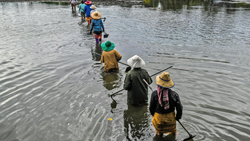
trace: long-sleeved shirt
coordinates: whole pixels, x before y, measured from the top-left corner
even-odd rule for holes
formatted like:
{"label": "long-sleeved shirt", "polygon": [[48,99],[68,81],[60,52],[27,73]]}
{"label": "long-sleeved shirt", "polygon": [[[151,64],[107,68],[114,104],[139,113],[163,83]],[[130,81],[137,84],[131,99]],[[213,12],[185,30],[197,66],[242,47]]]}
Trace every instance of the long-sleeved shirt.
{"label": "long-sleeved shirt", "polygon": [[104,31],[104,27],[103,23],[101,19],[93,19],[91,23],[91,26],[90,30],[91,32],[93,28],[94,30],[95,31]]}
{"label": "long-sleeved shirt", "polygon": [[92,9],[91,8],[90,9],[91,5],[85,5],[84,12],[86,13],[86,17],[91,17],[90,13]]}
{"label": "long-sleeved shirt", "polygon": [[168,94],[169,100],[169,105],[170,105],[169,109],[165,110],[163,106],[162,108],[159,103],[158,98],[157,92],[156,90],[152,92],[151,97],[149,109],[152,116],[154,116],[155,111],[156,112],[161,114],[173,112],[175,109],[176,108],[177,113],[176,117],[180,119],[181,119],[182,115],[182,111],[183,107],[180,100],[179,95],[174,91],[170,89],[169,90]]}
{"label": "long-sleeved shirt", "polygon": [[83,4],[82,2],[79,6],[79,11],[84,12],[85,6],[84,2]]}
{"label": "long-sleeved shirt", "polygon": [[101,61],[103,64],[104,62],[104,67],[106,70],[113,69],[119,69],[118,64],[118,60],[119,60],[123,57],[117,52],[119,51],[117,51],[113,49],[114,50],[108,51],[103,51],[101,58],[100,62]]}
{"label": "long-sleeved shirt", "polygon": [[146,83],[142,80],[145,79],[149,85],[150,84],[152,83],[152,80],[148,73],[145,69],[139,68],[135,68],[131,70],[126,74],[126,75],[124,83],[124,86],[123,86],[125,90],[128,90],[127,94],[127,99],[128,103],[134,105],[138,105],[143,104],[148,102],[148,87]]}

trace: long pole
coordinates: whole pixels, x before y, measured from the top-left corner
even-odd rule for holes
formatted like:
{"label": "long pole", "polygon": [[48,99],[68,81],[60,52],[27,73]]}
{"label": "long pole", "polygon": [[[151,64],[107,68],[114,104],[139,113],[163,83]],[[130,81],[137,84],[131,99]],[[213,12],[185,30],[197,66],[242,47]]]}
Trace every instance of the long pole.
{"label": "long pole", "polygon": [[[169,67],[158,72],[152,75],[149,76],[151,77],[155,75],[168,69],[174,67],[172,66]],[[111,97],[116,94],[124,90],[125,89],[122,89],[112,94],[109,94],[110,97],[111,95]]]}
{"label": "long pole", "polygon": [[184,140],[184,141],[188,141],[193,138],[195,137],[195,135],[191,135],[181,122],[178,120],[177,120],[179,123],[185,130],[189,135],[189,137],[185,139]]}

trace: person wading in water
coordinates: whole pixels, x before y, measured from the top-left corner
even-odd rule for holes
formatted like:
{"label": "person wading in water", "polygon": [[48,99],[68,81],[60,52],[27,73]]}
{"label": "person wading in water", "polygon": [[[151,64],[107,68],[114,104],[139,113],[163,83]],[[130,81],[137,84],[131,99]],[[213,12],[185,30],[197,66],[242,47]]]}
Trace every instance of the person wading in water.
{"label": "person wading in water", "polygon": [[79,6],[79,11],[81,14],[81,20],[82,22],[85,21],[85,11],[84,13],[85,3],[84,5],[85,0],[82,0],[80,5]]}
{"label": "person wading in water", "polygon": [[151,78],[146,70],[141,68],[141,67],[145,65],[145,63],[138,55],[134,55],[134,56],[128,59],[127,62],[128,65],[131,66],[132,70],[129,71],[126,75],[123,88],[126,90],[128,90],[127,95],[127,102],[132,105],[138,106],[139,105],[147,104],[148,100],[148,87],[146,83],[142,80],[144,79],[146,80],[148,84],[150,84],[152,83],[152,79]]}
{"label": "person wading in water", "polygon": [[76,9],[77,0],[70,0],[72,9],[72,12],[77,10]]}
{"label": "person wading in water", "polygon": [[119,70],[118,63],[118,61],[123,57],[117,52],[119,51],[114,50],[115,46],[115,44],[109,41],[107,41],[103,43],[102,42],[101,46],[103,50],[103,52],[101,56],[101,60],[100,60],[103,64],[104,62],[104,68],[105,70],[103,71],[107,72],[110,72]]}
{"label": "person wading in water", "polygon": [[97,44],[102,41],[102,30],[103,32],[105,31],[104,28],[103,21],[102,23],[101,17],[101,13],[97,11],[96,11],[92,13],[91,16],[93,19],[92,24],[91,22],[90,34],[92,34],[92,29],[94,29],[94,34],[96,42],[96,44]]}
{"label": "person wading in water", "polygon": [[92,18],[91,17],[90,13],[92,9],[89,7],[91,7],[91,3],[93,2],[90,1],[86,1],[85,4],[84,12],[86,13],[86,19],[88,23],[89,26],[91,23]]}
{"label": "person wading in water", "polygon": [[[175,85],[170,76],[168,72],[161,72],[163,73],[157,76],[156,77],[157,90],[153,91],[151,95],[149,110],[153,118],[152,122],[155,129],[157,136],[161,136],[165,133],[170,133],[175,135],[176,133],[176,120],[177,120],[181,119],[182,115],[182,110],[183,108],[178,94],[174,91],[169,88],[171,88]],[[175,108],[177,112],[177,115],[175,115]]]}

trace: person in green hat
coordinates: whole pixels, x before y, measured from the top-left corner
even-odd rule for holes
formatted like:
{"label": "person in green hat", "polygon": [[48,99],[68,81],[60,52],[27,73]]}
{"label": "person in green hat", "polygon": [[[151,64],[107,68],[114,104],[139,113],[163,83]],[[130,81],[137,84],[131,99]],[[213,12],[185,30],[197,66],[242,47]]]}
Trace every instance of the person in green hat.
{"label": "person in green hat", "polygon": [[107,41],[103,43],[102,42],[101,46],[103,50],[102,57],[101,55],[101,60],[100,60],[103,64],[104,62],[104,69],[105,69],[104,71],[106,72],[110,72],[115,71],[119,69],[118,65],[118,61],[121,60],[122,56],[120,55],[118,51],[114,50],[115,46],[115,44],[109,41]]}

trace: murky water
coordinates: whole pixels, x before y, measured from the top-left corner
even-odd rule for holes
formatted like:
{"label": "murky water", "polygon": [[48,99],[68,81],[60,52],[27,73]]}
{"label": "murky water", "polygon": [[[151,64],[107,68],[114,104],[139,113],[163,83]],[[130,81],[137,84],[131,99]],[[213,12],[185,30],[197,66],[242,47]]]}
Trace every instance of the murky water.
{"label": "murky water", "polygon": [[[119,73],[106,74],[101,71],[102,64],[98,61],[100,57],[93,52],[101,53],[100,46],[96,46],[93,35],[88,35],[89,29],[85,23],[79,25],[80,17],[72,13],[69,5],[51,5],[43,3],[0,3],[0,56],[0,141],[99,141],[142,140],[146,141],[163,140],[155,137],[155,132],[151,122],[152,118],[147,106],[137,107],[131,107],[126,104],[126,90],[113,97],[117,104],[107,95],[122,89],[126,66],[121,64]],[[197,136],[193,140],[202,141],[250,141],[250,115],[248,111],[250,107],[250,25],[250,9],[245,6],[232,6],[204,3],[197,1],[183,2],[175,1],[154,1],[146,0],[144,5],[123,6],[116,4],[112,5],[96,4],[99,10],[106,19],[104,24],[109,36],[106,40],[110,40],[115,43],[116,49],[123,57],[121,61],[125,62],[130,57],[136,54],[142,57],[146,63],[145,68],[152,74],[173,64],[173,68],[168,70],[176,84],[174,90],[180,95],[184,110],[182,122],[190,133]],[[177,123],[178,134],[176,139],[181,140],[189,136],[183,128]],[[156,85],[152,84],[152,88],[156,89]],[[112,117],[112,121],[107,119]]]}

